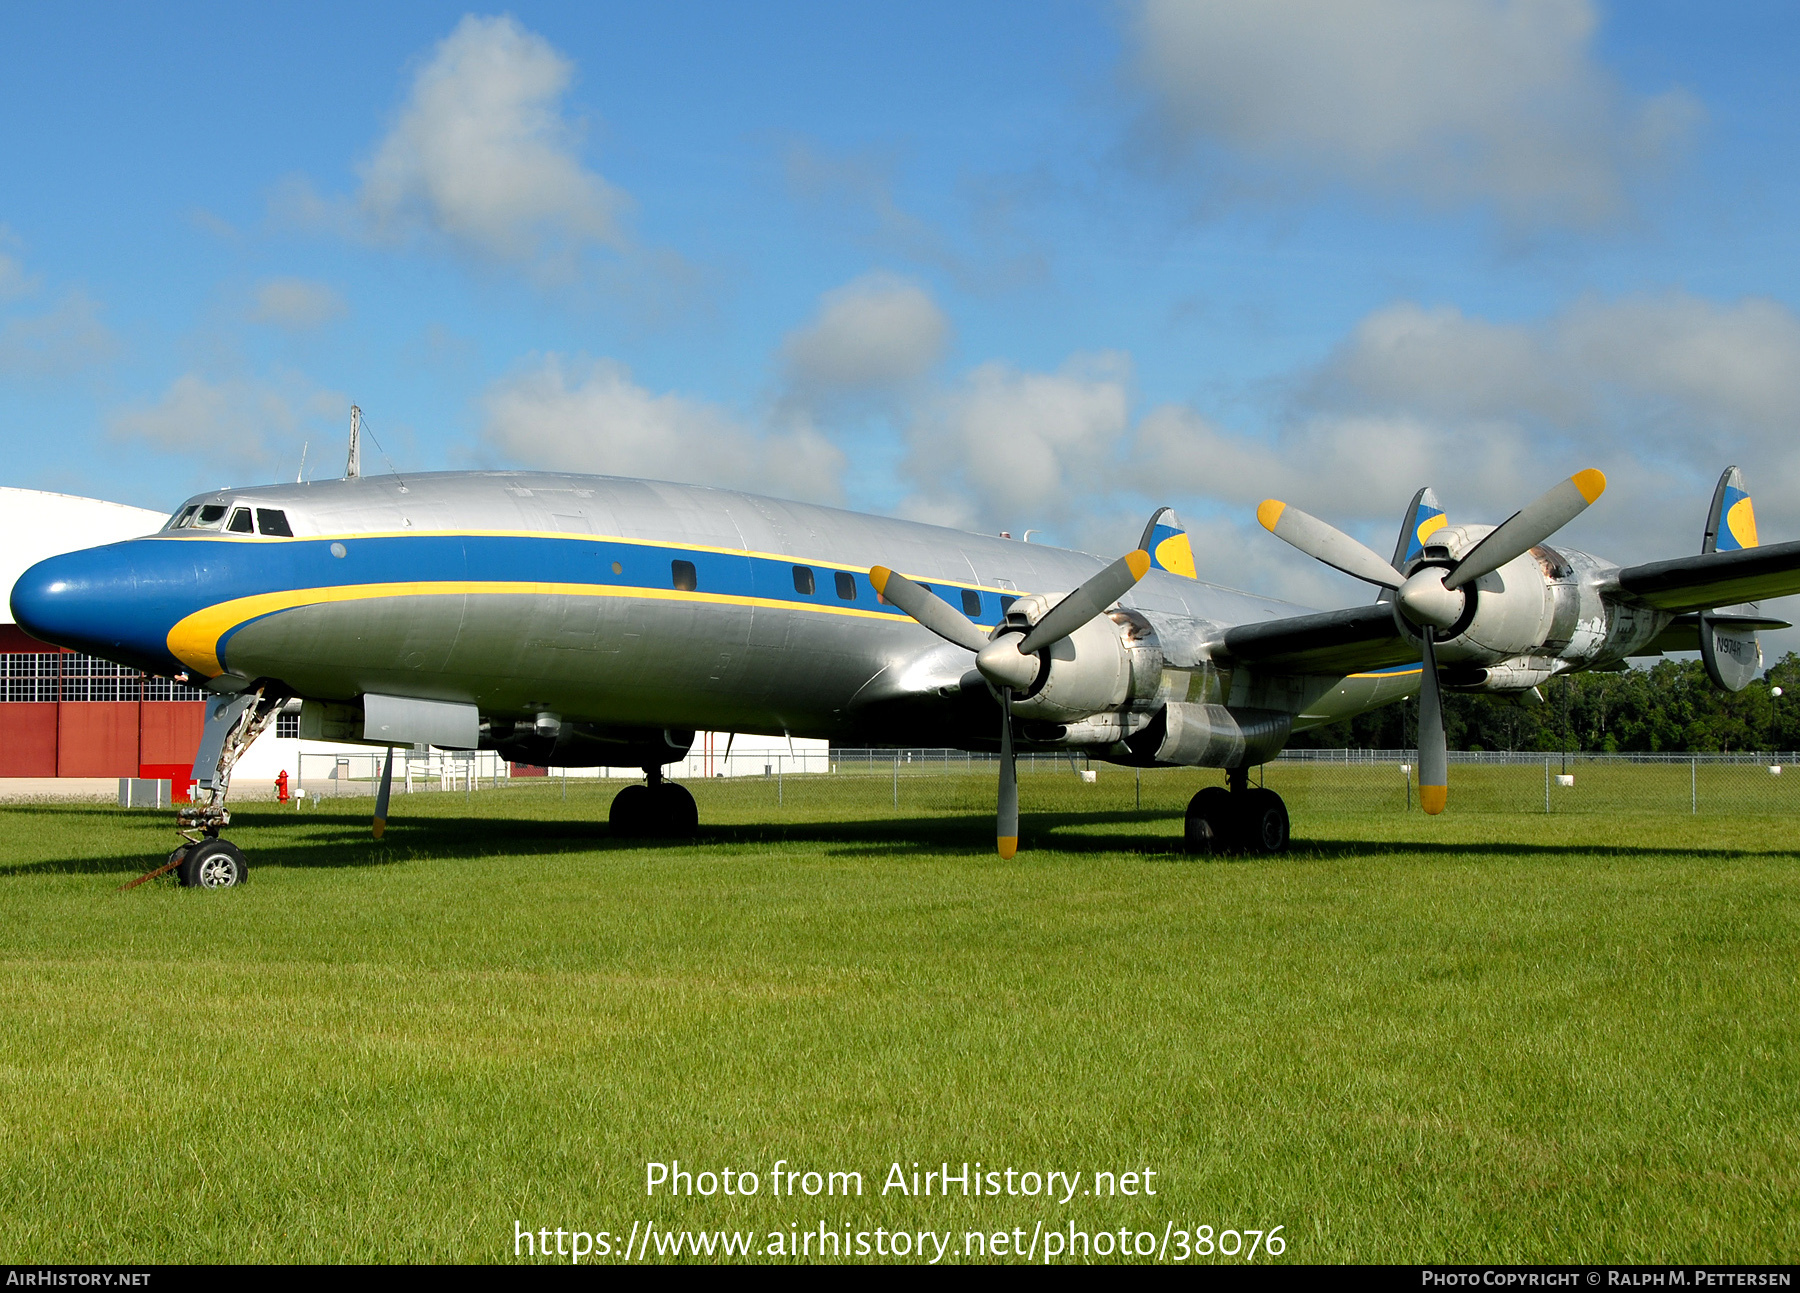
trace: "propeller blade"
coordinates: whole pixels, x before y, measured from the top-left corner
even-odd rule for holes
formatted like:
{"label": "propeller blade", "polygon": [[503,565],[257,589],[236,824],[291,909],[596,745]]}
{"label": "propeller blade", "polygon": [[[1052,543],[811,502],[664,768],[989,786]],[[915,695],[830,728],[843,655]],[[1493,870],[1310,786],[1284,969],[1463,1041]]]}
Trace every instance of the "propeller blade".
{"label": "propeller blade", "polygon": [[1385,560],[1366,546],[1323,521],[1275,499],[1269,499],[1258,505],[1257,514],[1259,522],[1272,533],[1308,555],[1345,573],[1384,588],[1397,589],[1403,577]]}
{"label": "propeller blade", "polygon": [[945,640],[978,654],[988,643],[988,638],[962,613],[921,585],[885,567],[877,566],[870,570],[871,581],[879,595],[905,612],[916,621]]}
{"label": "propeller blade", "polygon": [[1017,779],[1011,732],[1011,687],[1002,687],[1001,692],[1003,723],[1001,737],[1001,757],[997,815],[997,845],[999,856],[1004,860],[1013,858],[1017,849],[1019,832]]}
{"label": "propeller blade", "polygon": [[1418,779],[1420,806],[1426,814],[1435,815],[1442,813],[1447,805],[1447,746],[1442,714],[1440,689],[1435,659],[1434,632],[1428,627],[1423,634],[1423,662],[1419,711],[1418,740]]}
{"label": "propeller blade", "polygon": [[1151,560],[1147,552],[1139,548],[1125,555],[1088,580],[1049,610],[1017,647],[1022,654],[1030,654],[1050,646],[1068,636],[1102,613],[1135,585],[1150,568]]}
{"label": "propeller blade", "polygon": [[1601,495],[1607,485],[1603,473],[1596,469],[1585,469],[1557,485],[1523,508],[1477,543],[1444,581],[1445,588],[1455,589],[1499,568],[1545,540],[1577,516]]}

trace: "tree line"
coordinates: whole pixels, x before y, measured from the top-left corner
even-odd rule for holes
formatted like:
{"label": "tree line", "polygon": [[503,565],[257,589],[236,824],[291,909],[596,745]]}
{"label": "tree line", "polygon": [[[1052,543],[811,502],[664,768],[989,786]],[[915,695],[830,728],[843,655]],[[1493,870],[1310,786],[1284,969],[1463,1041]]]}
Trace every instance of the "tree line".
{"label": "tree line", "polygon": [[[1700,661],[1664,659],[1647,668],[1632,667],[1618,672],[1583,672],[1557,678],[1539,688],[1542,702],[1476,693],[1443,692],[1446,734],[1451,749],[1479,751],[1651,752],[1790,751],[1800,749],[1800,657],[1791,651],[1741,692],[1727,693],[1710,682]],[[1304,748],[1408,748],[1416,742],[1417,698],[1294,736],[1289,745]]]}

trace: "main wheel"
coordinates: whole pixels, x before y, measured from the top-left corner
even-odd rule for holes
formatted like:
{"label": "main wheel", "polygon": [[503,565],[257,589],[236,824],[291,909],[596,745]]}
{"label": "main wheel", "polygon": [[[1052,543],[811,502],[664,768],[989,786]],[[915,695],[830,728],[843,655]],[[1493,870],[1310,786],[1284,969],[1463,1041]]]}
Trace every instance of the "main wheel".
{"label": "main wheel", "polygon": [[1184,839],[1186,852],[1198,854],[1219,853],[1234,848],[1236,840],[1236,808],[1228,791],[1221,787],[1213,786],[1201,790],[1191,799],[1186,812]]}
{"label": "main wheel", "polygon": [[626,786],[615,797],[611,804],[609,812],[609,827],[615,836],[634,838],[643,834],[652,815],[651,792],[647,785],[640,783]]}
{"label": "main wheel", "polygon": [[186,849],[177,873],[182,886],[215,889],[240,886],[248,881],[248,863],[243,853],[229,841],[217,838],[204,840]]}
{"label": "main wheel", "polygon": [[1246,792],[1243,816],[1243,844],[1249,851],[1271,854],[1285,852],[1289,843],[1289,818],[1284,802],[1276,792],[1264,787]]}
{"label": "main wheel", "polygon": [[685,786],[670,782],[663,782],[653,797],[651,812],[651,833],[666,838],[690,839],[697,833],[698,821],[697,803]]}

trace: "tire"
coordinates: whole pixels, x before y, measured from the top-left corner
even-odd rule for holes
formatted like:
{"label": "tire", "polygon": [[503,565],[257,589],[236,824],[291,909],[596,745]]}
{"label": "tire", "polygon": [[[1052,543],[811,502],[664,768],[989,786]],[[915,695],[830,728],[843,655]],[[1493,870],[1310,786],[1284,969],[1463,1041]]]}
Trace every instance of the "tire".
{"label": "tire", "polygon": [[614,835],[624,838],[635,838],[643,835],[652,814],[651,795],[648,785],[634,784],[625,787],[614,797],[609,810],[609,828]]}
{"label": "tire", "polygon": [[246,883],[248,878],[248,863],[243,853],[232,843],[223,839],[208,839],[187,848],[177,872],[182,886],[210,889],[237,887]]}
{"label": "tire", "polygon": [[1249,852],[1267,854],[1277,854],[1287,850],[1289,843],[1289,818],[1284,802],[1276,792],[1263,788],[1247,792],[1243,818],[1243,843]]}
{"label": "tire", "polygon": [[1191,800],[1187,809],[1184,832],[1185,851],[1194,854],[1210,854],[1226,852],[1235,847],[1236,811],[1230,795],[1223,787],[1212,786],[1199,791]]}
{"label": "tire", "polygon": [[697,804],[689,790],[684,786],[670,782],[664,782],[653,800],[652,812],[653,834],[663,838],[691,839],[697,834],[698,824]]}

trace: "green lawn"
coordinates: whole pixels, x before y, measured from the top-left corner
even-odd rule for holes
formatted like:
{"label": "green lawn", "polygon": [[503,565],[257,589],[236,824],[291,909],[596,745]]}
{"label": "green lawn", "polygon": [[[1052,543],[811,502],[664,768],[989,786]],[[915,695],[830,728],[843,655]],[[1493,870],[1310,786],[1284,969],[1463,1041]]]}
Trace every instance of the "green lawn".
{"label": "green lawn", "polygon": [[[1104,770],[1097,786],[1045,773],[1025,779],[1024,851],[1008,864],[992,856],[987,777],[904,777],[898,812],[885,777],[785,780],[699,785],[703,838],[688,847],[614,847],[603,824],[614,783],[397,797],[386,844],[369,840],[367,799],[299,813],[254,805],[231,831],[256,866],[244,890],[198,894],[161,882],[118,893],[173,843],[168,815],[80,805],[0,808],[0,1261],[512,1260],[516,1221],[532,1229],[745,1228],[998,1230],[1283,1227],[1288,1261],[1794,1261],[1800,1254],[1800,924],[1794,817],[1498,814],[1295,813],[1295,851],[1278,859],[1194,860],[1176,852],[1180,806],[1200,776],[1147,776],[1139,812],[1131,774]],[[879,1193],[890,1163],[1028,1170],[1155,1170],[1155,1198],[921,1198]],[[700,1168],[861,1170],[861,1199],[645,1197],[646,1160]]]}

